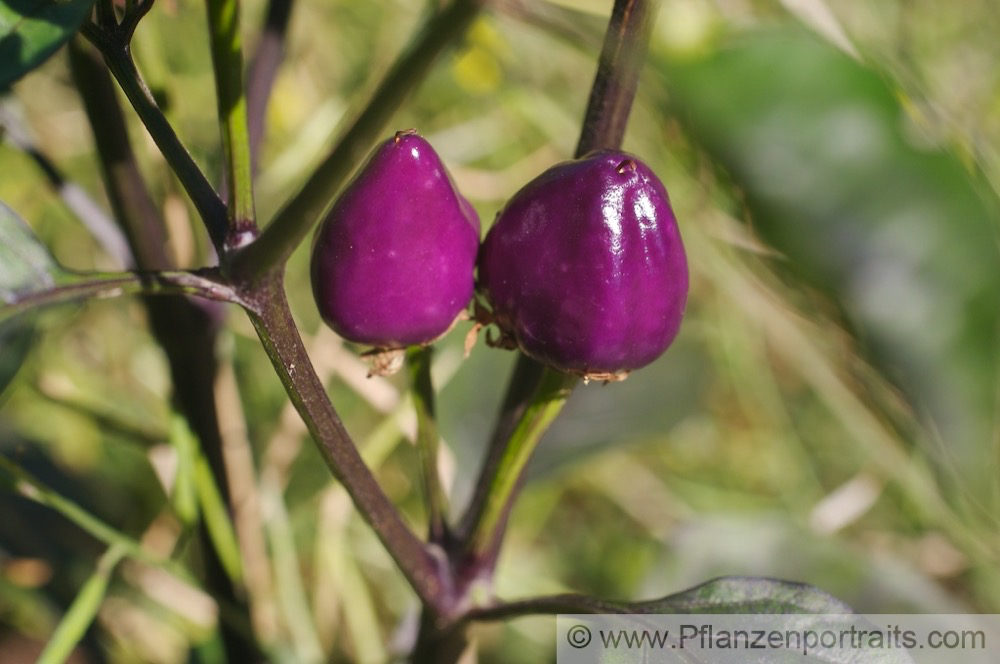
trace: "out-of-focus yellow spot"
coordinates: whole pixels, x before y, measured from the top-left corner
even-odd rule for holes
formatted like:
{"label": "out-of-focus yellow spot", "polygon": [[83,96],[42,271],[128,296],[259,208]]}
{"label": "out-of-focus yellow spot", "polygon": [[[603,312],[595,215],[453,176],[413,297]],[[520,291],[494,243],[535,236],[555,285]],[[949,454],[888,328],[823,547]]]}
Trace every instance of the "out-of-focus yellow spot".
{"label": "out-of-focus yellow spot", "polygon": [[456,59],[453,66],[453,73],[456,80],[461,87],[472,94],[483,94],[491,92],[497,89],[502,81],[503,75],[499,62],[487,49],[480,46],[474,45],[461,52]]}
{"label": "out-of-focus yellow spot", "polygon": [[489,21],[482,19],[478,19],[469,30],[467,39],[469,43],[483,47],[499,55],[505,54],[509,51],[507,42],[499,31]]}
{"label": "out-of-focus yellow spot", "polygon": [[508,44],[500,32],[487,20],[480,19],[475,22],[469,31],[465,48],[458,53],[453,65],[453,75],[460,86],[468,92],[475,94],[491,93],[499,87],[503,79],[503,72],[499,58],[509,51]]}
{"label": "out-of-focus yellow spot", "polygon": [[693,0],[674,0],[673,2],[665,3],[657,15],[654,37],[654,47],[672,56],[692,56],[703,52],[710,44],[719,20],[712,9],[706,3]]}
{"label": "out-of-focus yellow spot", "polygon": [[272,130],[281,135],[286,135],[302,125],[307,119],[312,100],[302,93],[303,88],[293,75],[278,76],[274,84],[274,89],[269,102],[267,112],[267,121]]}

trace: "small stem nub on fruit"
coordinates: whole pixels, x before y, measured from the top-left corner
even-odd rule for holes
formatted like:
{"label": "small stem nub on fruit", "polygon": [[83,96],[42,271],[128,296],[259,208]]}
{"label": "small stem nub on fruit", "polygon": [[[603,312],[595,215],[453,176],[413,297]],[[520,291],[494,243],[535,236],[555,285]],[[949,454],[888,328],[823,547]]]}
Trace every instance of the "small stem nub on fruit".
{"label": "small stem nub on fruit", "polygon": [[414,128],[410,128],[403,130],[397,131],[394,136],[394,141],[397,145],[401,140],[402,138],[408,136],[417,135],[418,131]]}
{"label": "small stem nub on fruit", "polygon": [[624,174],[626,171],[635,172],[637,167],[635,161],[631,159],[627,159],[618,164],[617,169],[618,174]]}

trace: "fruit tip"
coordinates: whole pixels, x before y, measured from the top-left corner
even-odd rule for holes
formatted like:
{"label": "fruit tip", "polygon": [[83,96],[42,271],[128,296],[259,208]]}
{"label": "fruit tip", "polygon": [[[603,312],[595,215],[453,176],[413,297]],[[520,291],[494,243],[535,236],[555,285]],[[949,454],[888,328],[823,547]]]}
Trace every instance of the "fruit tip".
{"label": "fruit tip", "polygon": [[624,174],[626,171],[635,172],[637,168],[636,162],[631,159],[626,159],[619,163],[616,169],[619,174]]}
{"label": "fruit tip", "polygon": [[398,131],[394,134],[394,143],[398,144],[405,137],[410,136],[414,136],[418,135],[418,131],[414,128],[411,128]]}

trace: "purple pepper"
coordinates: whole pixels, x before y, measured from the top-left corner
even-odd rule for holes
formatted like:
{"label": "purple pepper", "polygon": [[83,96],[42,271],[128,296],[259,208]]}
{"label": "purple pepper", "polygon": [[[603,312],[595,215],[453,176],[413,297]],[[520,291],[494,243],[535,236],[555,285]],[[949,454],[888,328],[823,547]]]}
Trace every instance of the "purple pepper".
{"label": "purple pepper", "polygon": [[687,262],[677,224],[665,188],[652,171],[635,157],[621,152],[603,151],[552,167],[517,192],[504,207],[484,240],[479,259],[479,285],[493,309],[494,321],[526,354],[554,368],[592,378],[613,379],[652,362],[666,350],[677,334],[686,303],[688,288]]}
{"label": "purple pepper", "polygon": [[471,205],[458,192],[440,159],[427,141],[411,130],[400,132],[377,147],[353,180],[345,187],[316,234],[312,255],[312,287],[322,318],[345,339],[385,350],[429,343],[446,332],[471,299],[474,287],[474,269],[480,234],[479,219]]}

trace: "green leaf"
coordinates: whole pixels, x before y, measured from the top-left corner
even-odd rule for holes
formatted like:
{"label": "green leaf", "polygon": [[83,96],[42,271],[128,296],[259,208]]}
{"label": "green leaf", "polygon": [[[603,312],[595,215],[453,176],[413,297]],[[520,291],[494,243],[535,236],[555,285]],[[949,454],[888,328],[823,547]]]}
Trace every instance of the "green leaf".
{"label": "green leaf", "polygon": [[6,87],[42,63],[75,34],[90,13],[94,0],[4,0],[0,5],[0,89]]}
{"label": "green leaf", "polygon": [[47,289],[53,287],[63,271],[25,222],[18,217],[14,211],[4,204],[0,202],[0,304],[12,304],[24,294]]}
{"label": "green leaf", "polygon": [[852,608],[824,591],[805,584],[761,577],[745,577],[733,576],[714,579],[682,592],[657,599],[640,602],[616,602],[585,595],[568,594],[538,597],[503,604],[472,612],[473,620],[493,620],[525,615],[538,615],[568,613],[585,614],[853,614]]}
{"label": "green leaf", "polygon": [[[588,612],[628,614],[629,618],[600,625],[606,629],[624,628],[632,631],[647,625],[653,629],[667,627],[675,634],[679,632],[677,619],[664,618],[663,614],[680,614],[679,618],[686,627],[690,623],[712,626],[717,632],[739,630],[788,632],[845,632],[851,629],[875,629],[864,616],[855,615],[849,606],[825,592],[809,585],[759,577],[725,577],[710,581],[683,592],[647,602],[606,605],[598,599]],[[661,661],[703,662],[717,664],[736,662],[743,664],[777,664],[785,662],[824,662],[828,664],[912,664],[912,659],[904,652],[897,649],[833,648],[812,648],[806,656],[797,641],[793,639],[784,647],[770,647],[766,650],[718,649],[714,646],[686,645],[683,659],[666,658]],[[600,651],[600,661],[606,663],[643,661],[636,652],[626,653],[608,648]],[[692,620],[691,614],[719,616],[698,621]],[[665,650],[650,649],[644,653],[662,656]],[[639,614],[652,617],[638,619]],[[797,616],[780,618],[774,616]]]}
{"label": "green leaf", "polygon": [[[38,288],[51,287],[62,271],[28,226],[7,206],[0,202],[0,305],[12,303],[17,296]],[[24,317],[0,321],[0,394],[9,385],[28,355],[34,339],[34,322]]]}
{"label": "green leaf", "polygon": [[873,71],[809,33],[786,30],[761,30],[731,38],[717,50],[697,59],[660,63],[671,107],[692,139],[721,166],[747,203],[754,230],[782,255],[773,262],[837,305],[869,361],[904,394],[929,436],[940,437],[949,457],[936,465],[953,466],[966,489],[990,487],[995,469],[982,462],[985,447],[995,434],[997,378],[1000,373],[1000,248],[997,199],[974,170],[952,153],[917,145],[920,130],[910,125],[898,91],[887,85],[885,74]]}
{"label": "green leaf", "polygon": [[831,614],[852,613],[852,609],[846,604],[825,592],[809,585],[767,578],[751,577],[723,577],[712,580],[683,592],[648,602],[620,605],[620,613],[672,613],[759,614]]}
{"label": "green leaf", "polygon": [[19,318],[14,320],[0,321],[0,394],[2,394],[13,380],[27,357],[35,339],[35,327],[32,321],[23,318]]}

